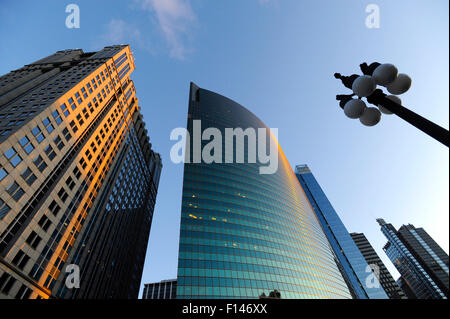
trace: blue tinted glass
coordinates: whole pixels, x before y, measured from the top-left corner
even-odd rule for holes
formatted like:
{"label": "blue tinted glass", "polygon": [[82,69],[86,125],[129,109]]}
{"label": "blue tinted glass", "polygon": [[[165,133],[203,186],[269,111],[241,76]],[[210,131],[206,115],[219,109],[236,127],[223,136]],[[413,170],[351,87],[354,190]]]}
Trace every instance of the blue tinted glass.
{"label": "blue tinted glass", "polygon": [[4,168],[0,168],[0,180],[1,182],[4,178],[5,177],[9,174],[7,172]]}
{"label": "blue tinted glass", "polygon": [[30,143],[24,147],[24,149],[28,155],[31,151],[35,150],[34,149],[34,145],[33,147],[32,143]]}
{"label": "blue tinted glass", "polygon": [[19,141],[21,146],[25,146],[26,144],[30,142],[28,138],[26,137],[28,136],[25,136]]}
{"label": "blue tinted glass", "polygon": [[22,162],[22,158],[18,155],[16,155],[16,156],[12,158],[10,162],[13,167],[15,167]]}
{"label": "blue tinted glass", "polygon": [[36,127],[32,129],[32,132],[34,136],[38,135],[41,131],[39,127],[37,125]]}
{"label": "blue tinted glass", "polygon": [[44,135],[42,134],[38,134],[40,135],[36,136],[37,141],[40,143],[44,140]]}
{"label": "blue tinted glass", "polygon": [[5,157],[9,160],[10,159],[17,153],[15,149],[12,147],[4,153]]}

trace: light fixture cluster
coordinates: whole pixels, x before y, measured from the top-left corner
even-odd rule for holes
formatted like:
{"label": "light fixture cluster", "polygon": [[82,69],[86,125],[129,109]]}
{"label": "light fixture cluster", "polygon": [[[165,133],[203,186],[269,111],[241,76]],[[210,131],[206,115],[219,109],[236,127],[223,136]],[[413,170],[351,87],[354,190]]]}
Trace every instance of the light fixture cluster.
{"label": "light fixture cluster", "polygon": [[349,98],[344,105],[343,109],[346,116],[352,119],[359,119],[362,124],[366,126],[375,126],[381,119],[381,114],[393,114],[387,109],[379,104],[378,107],[368,107],[362,98],[370,96],[377,88],[377,85],[385,87],[391,95],[385,97],[400,105],[402,100],[397,96],[404,93],[410,89],[412,81],[409,76],[402,73],[398,74],[398,70],[393,64],[385,64],[373,63],[369,66],[362,64],[361,68],[364,74],[363,76],[353,75],[350,77],[345,77],[352,80],[351,88],[354,94],[351,96],[356,96],[359,98]]}

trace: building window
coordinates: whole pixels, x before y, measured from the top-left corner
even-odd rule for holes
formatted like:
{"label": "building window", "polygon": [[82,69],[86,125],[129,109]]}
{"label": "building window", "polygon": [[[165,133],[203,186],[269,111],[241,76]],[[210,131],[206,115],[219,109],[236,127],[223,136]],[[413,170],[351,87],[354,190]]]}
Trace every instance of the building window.
{"label": "building window", "polygon": [[39,221],[38,224],[44,231],[47,231],[50,225],[51,225],[51,221],[50,220],[47,216],[43,215]]}
{"label": "building window", "polygon": [[92,158],[92,156],[89,150],[86,150],[85,154],[89,162]]}
{"label": "building window", "polygon": [[66,181],[66,184],[70,190],[74,190],[73,189],[75,185],[75,182],[73,180],[71,176],[69,176]]}
{"label": "building window", "polygon": [[52,145],[48,145],[44,150],[44,151],[50,160],[53,160],[55,158],[56,154],[51,146]]}
{"label": "building window", "polygon": [[18,267],[19,269],[23,269],[26,265],[30,257],[27,255],[21,250],[20,249],[12,261],[12,263]]}
{"label": "building window", "polygon": [[0,183],[8,174],[6,170],[4,168],[0,167]]}
{"label": "building window", "polygon": [[84,120],[82,118],[80,114],[79,113],[76,117],[76,118],[78,121],[80,126],[82,126],[84,124]]}
{"label": "building window", "polygon": [[2,219],[7,215],[11,208],[0,198],[0,220]]}
{"label": "building window", "polygon": [[69,114],[69,110],[68,110],[66,105],[64,102],[60,107],[65,117],[67,117]]}
{"label": "building window", "polygon": [[2,276],[0,278],[0,291],[5,294],[8,295],[9,292],[16,281],[16,279],[5,272],[4,272]]}
{"label": "building window", "polygon": [[30,296],[32,292],[32,290],[26,286],[22,284],[21,288],[18,291],[15,297],[15,299],[29,299]]}
{"label": "building window", "polygon": [[45,136],[44,135],[39,127],[40,126],[36,126],[36,127],[32,129],[32,133],[34,137],[35,137],[38,142],[39,143],[40,143],[44,140]]}
{"label": "building window", "polygon": [[58,212],[59,214],[60,208],[60,207],[54,199],[49,206],[50,207],[48,207],[50,211],[51,211],[54,216],[57,216]]}
{"label": "building window", "polygon": [[89,113],[88,113],[86,108],[83,108],[82,111],[85,118],[86,119],[90,118],[89,117]]}
{"label": "building window", "polygon": [[80,170],[79,170],[78,166],[76,166],[73,171],[74,176],[78,179],[80,178],[81,174]]}
{"label": "building window", "polygon": [[79,163],[83,170],[84,169],[85,169],[87,165],[85,160],[83,159],[85,158],[81,158],[79,162]]}
{"label": "building window", "polygon": [[53,141],[56,146],[57,146],[58,150],[62,150],[62,149],[65,145],[60,136],[58,134]]}
{"label": "building window", "polygon": [[19,142],[20,144],[27,154],[29,154],[34,150],[34,146],[33,145],[27,136],[24,136]]}
{"label": "building window", "polygon": [[68,102],[72,110],[75,110],[77,106],[76,105],[74,100],[72,99],[74,98],[69,98]]}
{"label": "building window", "polygon": [[82,93],[84,98],[87,98],[88,96],[88,95],[85,88],[83,87],[82,86],[81,91]]}
{"label": "building window", "polygon": [[67,142],[68,141],[72,138],[72,137],[68,129],[66,128],[64,128],[62,132]]}
{"label": "building window", "polygon": [[61,188],[59,192],[58,193],[58,197],[62,200],[60,201],[65,202],[66,198],[67,200],[68,195],[66,191],[65,192],[64,188]]}
{"label": "building window", "polygon": [[78,104],[81,104],[82,103],[82,99],[79,93],[77,92],[76,91],[75,96],[78,102]]}
{"label": "building window", "polygon": [[43,122],[44,126],[49,134],[54,130],[54,128],[50,121],[50,119],[48,117],[43,120]]}
{"label": "building window", "polygon": [[78,128],[75,122],[72,120],[70,123],[70,125],[74,133],[76,133],[78,130]]}
{"label": "building window", "polygon": [[54,119],[58,126],[62,121],[62,120],[61,116],[57,110],[54,110],[52,113],[52,115]]}
{"label": "building window", "polygon": [[29,167],[26,167],[24,171],[21,174],[22,177],[29,186],[31,186],[37,178],[34,173],[33,173]]}
{"label": "building window", "polygon": [[19,201],[22,196],[23,196],[24,192],[22,188],[20,187],[18,183],[14,181],[6,190],[9,195],[16,201]]}
{"label": "building window", "polygon": [[41,239],[35,231],[32,231],[28,238],[27,238],[26,242],[35,250],[41,241]]}
{"label": "building window", "polygon": [[46,162],[43,159],[39,154],[34,160],[33,162],[37,168],[38,168],[40,172],[44,172],[43,171],[47,166]]}
{"label": "building window", "polygon": [[9,161],[12,166],[15,167],[21,163],[22,162],[22,158],[17,153],[14,147],[11,147],[9,150],[4,153],[5,156]]}

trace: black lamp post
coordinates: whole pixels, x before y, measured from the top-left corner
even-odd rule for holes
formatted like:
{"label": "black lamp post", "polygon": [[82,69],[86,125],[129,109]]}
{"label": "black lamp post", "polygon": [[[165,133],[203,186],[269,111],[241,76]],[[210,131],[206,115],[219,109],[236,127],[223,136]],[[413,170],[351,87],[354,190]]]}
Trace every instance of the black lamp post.
{"label": "black lamp post", "polygon": [[[401,105],[401,100],[396,96],[407,91],[411,85],[411,79],[405,74],[398,74],[397,68],[391,64],[381,64],[376,62],[369,65],[366,62],[360,65],[361,70],[364,75],[361,76],[356,74],[349,76],[343,76],[338,73],[334,74],[335,78],[340,79],[346,88],[353,90],[353,94],[343,95],[337,95],[336,99],[340,101],[339,105],[347,116],[354,119],[359,118],[362,124],[369,126],[377,125],[381,118],[381,113],[390,114],[395,114],[409,123],[448,147],[449,145],[449,131],[415,113]],[[378,85],[385,86],[391,95],[387,95],[380,89],[375,88]],[[367,107],[361,97],[366,97],[368,103],[375,105],[377,107]]]}

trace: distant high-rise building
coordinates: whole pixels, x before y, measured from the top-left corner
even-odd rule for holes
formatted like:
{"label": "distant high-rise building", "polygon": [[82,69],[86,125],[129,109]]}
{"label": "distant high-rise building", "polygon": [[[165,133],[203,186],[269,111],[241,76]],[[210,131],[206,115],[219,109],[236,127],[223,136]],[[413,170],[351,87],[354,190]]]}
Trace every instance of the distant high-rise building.
{"label": "distant high-rise building", "polygon": [[394,279],[384,264],[363,233],[350,233],[351,236],[357,246],[369,265],[374,268],[373,269],[378,275],[378,279],[380,283],[384,289],[390,299],[406,299],[405,294]]}
{"label": "distant high-rise building", "polygon": [[177,282],[176,278],[171,280],[164,280],[160,282],[145,284],[144,287],[143,295],[142,299],[175,299],[176,297],[177,286]]}
{"label": "distant high-rise building", "polygon": [[129,45],[108,46],[97,52],[84,53],[81,49],[61,51],[0,77],[0,298],[137,298],[162,164],[159,154],[152,151],[135,93],[135,88],[129,77],[135,67]]}
{"label": "distant high-rise building", "polygon": [[335,210],[307,165],[297,165],[295,171],[297,178],[301,185],[318,218],[337,259],[338,259],[341,271],[356,298],[361,299],[387,299],[388,297],[382,286],[377,283],[367,283],[369,274],[372,274],[372,270],[358,248]]}
{"label": "distant high-rise building", "polygon": [[383,248],[387,255],[399,271],[402,277],[401,286],[408,285],[409,294],[414,294],[415,298],[422,299],[447,299],[449,287],[449,257],[439,245],[421,228],[416,228],[412,225],[404,225],[397,231],[392,224],[387,223],[381,218],[376,220],[380,225],[383,233],[389,241]]}
{"label": "distant high-rise building", "polygon": [[396,282],[398,285],[402,290],[408,299],[418,299],[407,284],[404,278],[400,276],[397,280]]}
{"label": "distant high-rise building", "polygon": [[[225,97],[191,84],[187,128],[188,133],[193,139],[186,148],[193,162],[184,164],[184,169],[179,252],[177,298],[187,299],[198,298],[258,298],[263,294],[268,295],[276,289],[282,298],[352,298],[348,288],[337,266],[325,235],[316,217],[274,135],[264,123],[244,107]],[[209,162],[194,153],[195,145],[201,146],[204,155],[210,141],[201,138],[208,129],[216,138],[225,137],[230,130],[246,132],[246,136],[234,137],[234,146],[220,141],[214,153],[225,155],[225,160]],[[250,155],[254,145],[258,143],[258,152],[266,152],[269,144],[273,146],[273,158],[278,160],[278,167],[273,174],[261,174],[260,169],[271,164],[259,157],[252,160]],[[195,129],[199,124],[205,129],[202,134],[201,130]],[[231,155],[226,151],[233,148]]]}

